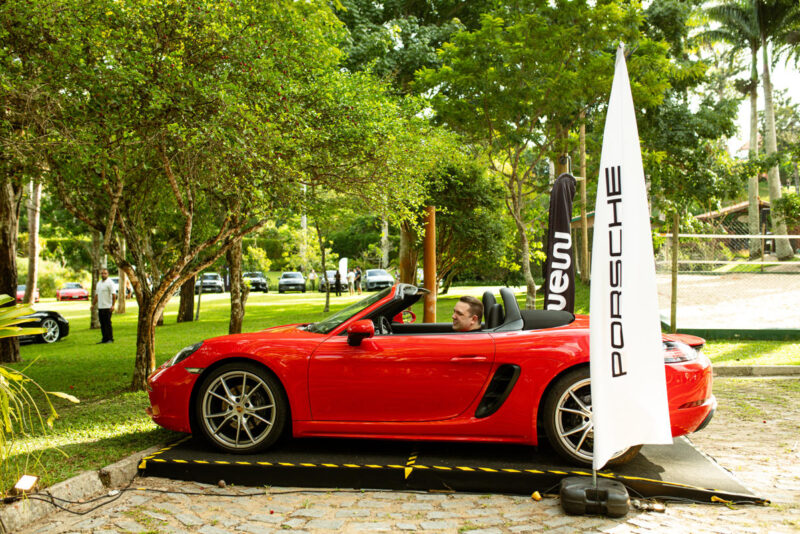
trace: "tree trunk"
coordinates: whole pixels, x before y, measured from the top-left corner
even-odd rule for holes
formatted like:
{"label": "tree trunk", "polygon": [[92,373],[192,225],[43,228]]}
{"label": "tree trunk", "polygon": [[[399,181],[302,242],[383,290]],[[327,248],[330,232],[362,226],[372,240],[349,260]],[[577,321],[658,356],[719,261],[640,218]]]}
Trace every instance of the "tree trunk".
{"label": "tree trunk", "polygon": [[[757,48],[751,48],[750,108],[750,129],[748,157],[752,162],[758,156],[758,120],[757,107],[758,85],[757,62]],[[760,230],[760,215],[758,191],[758,183],[759,171],[748,178],[748,232],[752,235],[757,235]],[[752,237],[749,241],[749,256],[751,260],[756,259],[760,253],[760,240]]]}
{"label": "tree trunk", "polygon": [[436,244],[436,223],[435,218],[436,210],[434,206],[427,206],[425,211],[426,215],[424,241],[424,254],[423,258],[425,285],[429,292],[424,297],[424,309],[423,322],[428,323],[436,323],[437,281]]}
{"label": "tree trunk", "polygon": [[521,265],[526,287],[526,309],[535,309],[536,288],[535,281],[531,272],[530,257],[530,249],[529,242],[522,219],[522,209],[521,205],[522,199],[517,195],[512,192],[509,207],[518,231],[520,242]]}
{"label": "tree trunk", "polygon": [[[13,298],[16,294],[17,279],[16,258],[16,249],[20,203],[23,188],[7,177],[0,184],[0,294],[6,294]],[[20,362],[19,341],[15,338],[5,338],[0,340],[0,363]]]}
{"label": "tree trunk", "polygon": [[149,292],[143,292],[139,307],[137,330],[136,351],[135,367],[131,385],[131,389],[134,391],[146,390],[147,384],[147,378],[151,372],[155,370],[155,357],[154,340],[156,319],[155,321],[156,312],[155,305]]}
{"label": "tree trunk", "polygon": [[194,292],[194,288],[196,277],[194,276],[189,279],[181,286],[180,295],[180,301],[177,320],[178,323],[183,322],[193,322]]}
{"label": "tree trunk", "polygon": [[400,238],[398,265],[398,277],[400,282],[409,284],[413,283],[416,275],[417,253],[415,249],[416,233],[410,223],[404,221],[400,226],[401,233]]}
{"label": "tree trunk", "polygon": [[[123,269],[118,269],[119,284],[116,314],[124,314],[126,311],[127,285],[127,278]],[[121,253],[124,258],[126,254],[126,244],[124,238],[121,241]]]}
{"label": "tree trunk", "polygon": [[387,218],[383,218],[381,228],[381,268],[386,269],[389,265],[390,246],[389,233],[389,224]]}
{"label": "tree trunk", "polygon": [[[770,70],[769,56],[766,39],[762,36],[763,81],[765,110],[765,150],[767,157],[777,153],[777,141],[776,136]],[[774,209],[776,202],[782,195],[778,164],[768,169],[768,179],[770,198],[770,204],[774,208],[770,210],[773,234],[780,235],[787,235],[787,229],[784,219],[778,211]],[[777,258],[782,261],[791,259],[794,255],[788,238],[775,238]]]}
{"label": "tree trunk", "polygon": [[28,252],[28,269],[26,287],[26,291],[24,301],[28,303],[34,303],[37,287],[40,249],[39,246],[39,229],[41,197],[42,186],[40,182],[30,181],[30,196],[27,208],[28,220],[29,247]]}
{"label": "tree trunk", "polygon": [[239,334],[242,330],[242,325],[245,313],[245,301],[247,289],[244,285],[242,277],[242,239],[240,238],[235,240],[233,244],[226,253],[226,256],[229,267],[230,283],[230,293],[231,309],[229,325],[229,334]]}
{"label": "tree trunk", "polygon": [[445,276],[442,282],[442,289],[440,294],[444,295],[448,293],[454,279],[456,272],[455,270],[451,269]]}
{"label": "tree trunk", "polygon": [[582,179],[580,182],[580,187],[581,235],[581,260],[580,279],[585,283],[589,283],[590,279],[590,266],[591,264],[589,252],[588,226],[587,209],[587,182],[586,149],[585,124],[583,121],[586,115],[581,111],[581,122],[579,134],[580,142],[580,172]]}
{"label": "tree trunk", "polygon": [[324,244],[318,221],[315,220],[315,227],[321,252],[321,264],[320,285],[325,281],[326,291],[325,303],[323,311],[325,313],[330,312],[330,298],[331,284],[328,283],[326,267],[326,257]]}
{"label": "tree trunk", "polygon": [[201,306],[201,298],[203,293],[203,289],[202,280],[198,288],[197,298],[197,302],[195,314],[194,321],[198,321],[199,319],[200,312]]}
{"label": "tree trunk", "polygon": [[676,316],[677,312],[678,265],[679,247],[679,215],[677,211],[673,214],[672,237],[672,258],[671,281],[671,325],[670,329],[673,334],[677,332]]}
{"label": "tree trunk", "polygon": [[100,328],[99,315],[98,309],[95,303],[94,297],[97,284],[100,278],[99,274],[102,267],[102,235],[97,231],[92,231],[92,243],[90,252],[90,256],[92,261],[92,271],[91,294],[90,303],[91,301],[91,312],[90,329],[96,329]]}

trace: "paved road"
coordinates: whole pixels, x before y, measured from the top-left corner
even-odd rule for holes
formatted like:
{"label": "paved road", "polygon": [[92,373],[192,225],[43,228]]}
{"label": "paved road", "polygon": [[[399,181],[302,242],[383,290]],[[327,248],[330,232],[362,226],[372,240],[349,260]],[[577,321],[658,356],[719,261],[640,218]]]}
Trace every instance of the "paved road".
{"label": "paved road", "polygon": [[800,379],[722,378],[714,384],[721,408],[709,427],[692,438],[696,445],[733,472],[744,484],[773,502],[769,507],[745,506],[669,504],[664,513],[633,511],[621,519],[565,516],[555,495],[539,501],[520,496],[372,491],[324,490],[314,491],[301,488],[271,488],[221,487],[156,478],[139,478],[116,500],[82,516],[58,512],[24,530],[23,534],[37,533],[186,532],[209,534],[225,533],[314,532],[392,532],[415,531],[459,533],[578,532],[667,532],[722,533],[800,532]]}

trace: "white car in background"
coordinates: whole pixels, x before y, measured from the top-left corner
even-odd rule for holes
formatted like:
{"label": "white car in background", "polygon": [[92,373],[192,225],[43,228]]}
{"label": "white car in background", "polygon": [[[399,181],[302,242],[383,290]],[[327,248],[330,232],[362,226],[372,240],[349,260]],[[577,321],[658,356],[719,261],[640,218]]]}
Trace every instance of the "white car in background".
{"label": "white car in background", "polygon": [[384,269],[367,269],[363,276],[363,285],[365,289],[369,291],[383,289],[394,285],[394,278]]}

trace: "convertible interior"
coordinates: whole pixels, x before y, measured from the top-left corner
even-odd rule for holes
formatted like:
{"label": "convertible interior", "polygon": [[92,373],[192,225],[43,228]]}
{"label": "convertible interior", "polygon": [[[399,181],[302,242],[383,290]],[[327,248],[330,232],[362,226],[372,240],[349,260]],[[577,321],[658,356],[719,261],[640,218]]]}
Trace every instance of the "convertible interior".
{"label": "convertible interior", "polygon": [[[576,318],[571,312],[556,310],[521,310],[512,291],[506,287],[499,289],[502,303],[497,301],[493,293],[487,290],[483,295],[482,300],[484,311],[481,329],[472,332],[479,333],[545,329],[569,324]],[[377,311],[368,317],[375,322],[375,335],[404,334],[462,334],[465,332],[455,332],[451,323],[409,323],[393,322],[393,318],[414,304],[428,291],[414,286],[400,287],[399,295],[403,294],[401,298]]]}

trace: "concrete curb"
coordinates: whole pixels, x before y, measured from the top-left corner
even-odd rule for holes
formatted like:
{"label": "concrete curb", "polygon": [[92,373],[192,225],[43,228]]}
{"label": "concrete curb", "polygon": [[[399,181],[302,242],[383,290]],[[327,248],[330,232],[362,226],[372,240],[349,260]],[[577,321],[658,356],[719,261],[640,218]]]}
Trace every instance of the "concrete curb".
{"label": "concrete curb", "polygon": [[787,365],[771,366],[724,366],[720,365],[713,367],[714,375],[722,377],[746,377],[750,376],[757,377],[800,377],[800,366]]}
{"label": "concrete curb", "polygon": [[[136,476],[141,459],[160,450],[163,446],[157,446],[136,453],[120,461],[105,467],[97,471],[86,471],[68,480],[56,484],[36,494],[44,498],[50,496],[71,501],[80,501],[89,499],[100,495],[111,489],[127,485]],[[33,522],[53,513],[56,509],[51,503],[36,499],[24,499],[10,504],[0,506],[0,533],[4,534],[16,532]]]}

